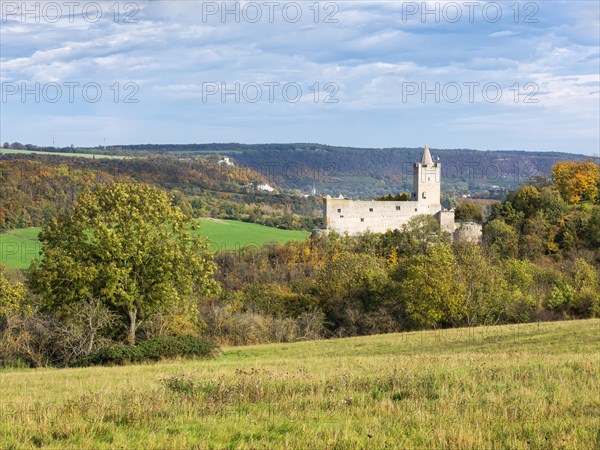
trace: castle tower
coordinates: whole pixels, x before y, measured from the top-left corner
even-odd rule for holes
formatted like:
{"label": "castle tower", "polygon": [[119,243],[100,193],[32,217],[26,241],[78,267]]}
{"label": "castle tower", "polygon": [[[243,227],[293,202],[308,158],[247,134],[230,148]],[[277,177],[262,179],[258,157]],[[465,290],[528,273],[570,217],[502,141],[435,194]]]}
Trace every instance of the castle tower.
{"label": "castle tower", "polygon": [[439,162],[434,162],[427,144],[425,146],[420,163],[416,163],[414,167],[413,182],[413,199],[426,206],[440,206],[441,179],[441,166]]}

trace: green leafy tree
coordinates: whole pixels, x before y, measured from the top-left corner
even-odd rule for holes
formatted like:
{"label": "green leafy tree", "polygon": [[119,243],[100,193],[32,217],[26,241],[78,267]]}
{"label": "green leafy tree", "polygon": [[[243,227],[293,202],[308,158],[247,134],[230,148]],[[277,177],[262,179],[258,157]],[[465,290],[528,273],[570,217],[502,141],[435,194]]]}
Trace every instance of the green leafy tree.
{"label": "green leafy tree", "polygon": [[5,317],[11,313],[17,311],[21,305],[26,295],[26,290],[22,283],[13,283],[9,281],[5,275],[5,270],[4,266],[0,264],[0,319],[4,320]]}
{"label": "green leafy tree", "polygon": [[398,231],[389,232],[384,235],[383,242],[384,246],[389,247],[395,244],[396,250],[399,255],[408,256],[426,252],[431,245],[450,242],[447,234],[441,232],[439,224],[436,219],[428,215],[419,215],[410,219],[407,224],[403,225],[402,230]]}
{"label": "green leafy tree", "polygon": [[546,186],[540,189],[539,207],[547,219],[551,220],[555,220],[568,211],[568,204],[563,199],[558,191],[552,187]]}
{"label": "green leafy tree", "polygon": [[491,209],[491,213],[489,219],[491,221],[498,219],[502,219],[506,224],[517,227],[520,227],[524,219],[524,213],[520,211],[515,210],[511,202],[507,200],[506,202],[492,204]]}
{"label": "green leafy tree", "polygon": [[541,197],[540,191],[535,186],[529,185],[524,185],[517,190],[512,200],[512,205],[516,210],[524,213],[526,217],[531,215],[538,211],[540,205]]}
{"label": "green leafy tree", "polygon": [[513,258],[517,256],[518,252],[518,235],[514,228],[506,223],[501,219],[495,219],[486,225],[483,230],[483,243],[501,258]]}
{"label": "green leafy tree", "polygon": [[387,291],[389,285],[387,272],[383,261],[369,254],[362,254],[343,251],[335,256],[326,264],[315,273],[314,293],[331,326],[341,334],[348,335],[364,333],[365,329],[365,315],[384,307],[390,298]]}
{"label": "green leafy tree", "polygon": [[454,246],[454,251],[460,271],[460,280],[465,289],[464,313],[467,325],[471,326],[487,324],[494,324],[504,320],[507,303],[508,286],[502,273],[484,253],[479,245],[468,243],[459,243]]}
{"label": "green leafy tree", "polygon": [[145,184],[114,183],[100,187],[95,192],[85,191],[70,212],[49,222],[40,235],[44,258],[33,262],[30,271],[31,288],[43,296],[45,308],[56,311],[67,311],[74,308],[84,299],[97,298],[121,317],[126,330],[128,344],[134,345],[140,322],[168,309],[180,307],[195,293],[212,293],[219,288],[213,279],[214,265],[206,240],[191,234],[189,229],[195,226],[178,208],[173,206],[167,193]]}
{"label": "green leafy tree", "polygon": [[503,275],[508,285],[508,295],[506,296],[505,311],[506,322],[520,322],[529,320],[531,313],[535,312],[539,308],[540,296],[531,294],[535,283],[536,267],[530,260],[507,259],[502,266]]}
{"label": "green leafy tree", "polygon": [[417,327],[434,327],[441,324],[449,324],[458,323],[462,320],[464,305],[464,286],[459,282],[460,274],[456,259],[447,244],[438,244],[430,247],[427,253],[414,255],[401,264],[397,275],[400,279],[399,290],[404,302],[406,317]]}
{"label": "green leafy tree", "polygon": [[600,278],[596,268],[581,258],[577,258],[574,263],[573,271],[573,275],[575,292],[572,301],[572,307],[578,315],[593,317],[600,315]]}
{"label": "green leafy tree", "polygon": [[466,203],[455,208],[455,219],[458,221],[468,221],[480,223],[483,221],[483,215],[480,207],[472,203]]}

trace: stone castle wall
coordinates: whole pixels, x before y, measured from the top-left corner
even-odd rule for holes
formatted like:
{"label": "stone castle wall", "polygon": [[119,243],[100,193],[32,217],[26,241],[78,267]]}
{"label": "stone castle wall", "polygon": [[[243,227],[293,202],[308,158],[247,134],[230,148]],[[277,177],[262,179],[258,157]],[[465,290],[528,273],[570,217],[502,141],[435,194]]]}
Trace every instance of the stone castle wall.
{"label": "stone castle wall", "polygon": [[482,236],[482,225],[478,223],[472,222],[458,223],[453,235],[453,239],[458,242],[470,242],[474,243],[481,242]]}
{"label": "stone castle wall", "polygon": [[420,214],[434,215],[440,212],[440,206],[417,201],[365,201],[326,198],[324,200],[324,211],[325,229],[334,230],[342,234],[347,233],[351,235],[369,231],[377,233],[383,233],[389,230],[399,229],[413,217]]}

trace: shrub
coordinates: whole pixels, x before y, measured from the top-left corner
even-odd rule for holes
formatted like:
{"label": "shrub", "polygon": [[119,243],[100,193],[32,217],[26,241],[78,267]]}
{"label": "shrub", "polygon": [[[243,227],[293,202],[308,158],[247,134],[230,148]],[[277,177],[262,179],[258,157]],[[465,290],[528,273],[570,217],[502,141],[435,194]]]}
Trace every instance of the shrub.
{"label": "shrub", "polygon": [[210,357],[215,355],[218,350],[218,346],[211,341],[202,339],[193,336],[185,335],[183,336],[162,336],[140,342],[138,345],[132,346],[120,344],[116,344],[106,347],[87,357],[79,360],[73,365],[77,366],[104,365],[122,365],[130,363],[137,363],[149,361],[158,361],[164,359],[179,357]]}

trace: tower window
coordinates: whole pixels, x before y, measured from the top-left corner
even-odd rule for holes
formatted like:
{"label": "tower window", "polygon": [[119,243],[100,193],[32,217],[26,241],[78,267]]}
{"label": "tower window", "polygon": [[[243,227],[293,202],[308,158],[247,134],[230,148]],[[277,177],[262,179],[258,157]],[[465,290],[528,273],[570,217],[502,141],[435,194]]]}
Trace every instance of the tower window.
{"label": "tower window", "polygon": [[426,194],[424,191],[422,194],[422,198],[425,199],[426,199]]}
{"label": "tower window", "polygon": [[415,208],[415,212],[417,212],[417,210],[419,209]]}
{"label": "tower window", "polygon": [[369,212],[373,212],[373,208],[369,208]]}
{"label": "tower window", "polygon": [[340,215],[340,218],[344,218],[344,216],[342,215]]}
{"label": "tower window", "polygon": [[402,209],[401,208],[400,206],[396,206],[396,210],[398,211]]}
{"label": "tower window", "polygon": [[337,209],[337,212],[340,213],[341,213],[341,209]]}
{"label": "tower window", "polygon": [[364,218],[359,219],[362,221],[360,222],[364,222]]}
{"label": "tower window", "polygon": [[428,181],[430,181],[430,177],[428,177]]}

